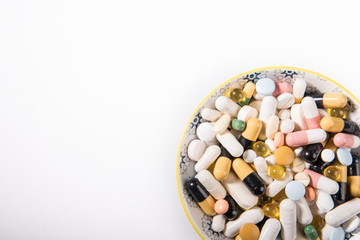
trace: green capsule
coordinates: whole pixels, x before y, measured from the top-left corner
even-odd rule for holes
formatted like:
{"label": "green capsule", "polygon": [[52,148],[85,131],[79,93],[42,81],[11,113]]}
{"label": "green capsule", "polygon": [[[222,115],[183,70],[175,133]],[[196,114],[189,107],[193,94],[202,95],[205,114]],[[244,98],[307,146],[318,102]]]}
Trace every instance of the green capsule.
{"label": "green capsule", "polygon": [[233,119],[231,123],[232,130],[233,129],[239,131],[243,131],[245,129],[245,125],[246,125],[244,121],[236,119]]}
{"label": "green capsule", "polygon": [[304,229],[304,232],[308,239],[309,240],[318,240],[320,239],[318,234],[315,228],[311,225],[307,225]]}

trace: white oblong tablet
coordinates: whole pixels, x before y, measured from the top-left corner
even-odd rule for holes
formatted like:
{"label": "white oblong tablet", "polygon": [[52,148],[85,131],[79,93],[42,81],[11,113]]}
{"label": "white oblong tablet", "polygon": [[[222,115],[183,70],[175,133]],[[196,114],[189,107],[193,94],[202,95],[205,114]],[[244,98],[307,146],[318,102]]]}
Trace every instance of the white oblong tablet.
{"label": "white oblong tablet", "polygon": [[297,211],[297,218],[299,223],[305,225],[309,224],[312,222],[313,218],[313,216],[309,206],[305,198],[301,198],[301,199],[295,202],[296,203]]}
{"label": "white oblong tablet", "polygon": [[254,108],[248,105],[244,105],[240,110],[238,114],[237,119],[241,120],[245,122],[251,118],[257,118],[258,114],[258,111]]}
{"label": "white oblong tablet", "polygon": [[296,217],[297,219],[296,212],[296,205],[292,200],[288,199],[285,199],[281,201],[280,206],[280,221],[282,226],[281,231],[281,235],[282,239],[291,240],[295,240],[296,238],[297,231],[296,230]]}
{"label": "white oblong tablet", "polygon": [[297,78],[294,82],[293,87],[293,94],[296,99],[300,99],[304,97],[305,92],[306,88],[307,85],[305,80],[301,78]]}
{"label": "white oblong tablet", "polygon": [[243,147],[230,131],[226,130],[221,133],[216,134],[216,137],[217,139],[224,148],[234,157],[240,157],[243,153],[244,150]]}
{"label": "white oblong tablet", "polygon": [[263,181],[264,181],[266,185],[270,184],[273,180],[268,174],[267,170],[268,166],[266,160],[262,157],[257,157],[254,161],[254,165],[258,174]]}
{"label": "white oblong tablet", "polygon": [[268,120],[268,121],[265,128],[266,128],[266,137],[269,139],[273,139],[273,138],[275,134],[278,130],[279,129],[279,125],[280,121],[279,122],[279,117],[275,115],[272,115]]}
{"label": "white oblong tablet", "polygon": [[295,125],[295,131],[307,130],[307,126],[304,115],[301,105],[302,104],[294,104],[291,108],[290,112],[291,118],[294,121]]}
{"label": "white oblong tablet", "polygon": [[274,218],[271,218],[267,220],[261,230],[261,234],[260,235],[259,240],[275,240],[281,228],[281,224],[280,221]]}
{"label": "white oblong tablet", "polygon": [[338,206],[331,211],[326,214],[325,217],[326,223],[330,225],[335,227],[338,226],[347,221],[356,215],[360,213],[360,198],[355,198],[353,199],[348,201]]}
{"label": "white oblong tablet", "polygon": [[213,175],[207,170],[202,170],[194,177],[198,178],[199,181],[206,189],[216,200],[223,199],[226,197],[226,191],[225,189],[219,181],[215,179]]}
{"label": "white oblong tablet", "polygon": [[201,117],[206,120],[213,122],[217,120],[217,119],[221,117],[222,114],[218,111],[213,109],[208,108],[204,108],[201,112]]}
{"label": "white oblong tablet", "polygon": [[225,96],[221,96],[216,99],[215,104],[216,107],[221,113],[225,114],[229,114],[232,118],[236,117],[240,109],[240,106],[227,97]]}
{"label": "white oblong tablet", "polygon": [[295,102],[295,100],[294,96],[290,93],[283,93],[277,97],[277,108],[280,109],[287,109],[291,107]]}
{"label": "white oblong tablet", "polygon": [[187,154],[189,158],[190,159],[194,161],[198,161],[204,153],[206,148],[206,143],[198,139],[193,139],[188,146],[187,150]]}
{"label": "white oblong tablet", "polygon": [[333,209],[334,207],[334,203],[332,199],[330,194],[327,193],[320,190],[316,190],[316,204],[318,208],[322,213],[326,213]]}
{"label": "white oblong tablet", "polygon": [[206,142],[209,141],[213,141],[215,138],[216,133],[213,129],[213,125],[211,123],[207,122],[202,122],[204,123],[200,123],[196,130],[197,137],[201,140]]}
{"label": "white oblong tablet", "polygon": [[346,233],[347,232],[352,232],[359,226],[360,222],[360,218],[358,216],[354,216],[354,217],[342,224],[342,226]]}
{"label": "white oblong tablet", "polygon": [[217,133],[221,133],[227,129],[231,121],[231,116],[227,114],[224,114],[217,120],[213,126],[213,130]]}
{"label": "white oblong tablet", "polygon": [[266,187],[266,195],[270,197],[274,197],[277,194],[283,189],[284,189],[289,182],[293,179],[293,177],[292,173],[288,172],[284,173],[286,174],[284,178],[281,180],[275,180]]}
{"label": "white oblong tablet", "polygon": [[221,182],[227,191],[240,207],[244,209],[249,209],[253,207],[257,204],[258,200],[258,197],[257,197],[250,192],[250,191],[245,185],[237,176],[234,172],[230,171],[230,172],[227,179],[226,179]]}
{"label": "white oblong tablet", "polygon": [[207,147],[204,153],[197,163],[196,163],[194,168],[196,172],[200,172],[200,171],[208,168],[218,157],[221,153],[221,150],[219,146],[215,145],[210,145],[212,146]]}

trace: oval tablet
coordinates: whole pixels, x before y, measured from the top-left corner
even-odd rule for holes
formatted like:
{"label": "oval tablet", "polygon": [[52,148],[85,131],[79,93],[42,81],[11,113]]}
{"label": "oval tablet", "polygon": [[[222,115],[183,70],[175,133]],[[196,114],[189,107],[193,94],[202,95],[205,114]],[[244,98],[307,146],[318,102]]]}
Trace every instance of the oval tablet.
{"label": "oval tablet", "polygon": [[294,96],[290,93],[284,93],[280,95],[277,98],[278,103],[277,106],[278,109],[287,109],[291,107],[295,102],[295,100]]}
{"label": "oval tablet", "polygon": [[194,161],[198,161],[204,153],[205,152],[206,146],[205,142],[202,141],[197,139],[193,139],[188,146],[187,150],[187,154],[190,159]]}
{"label": "oval tablet", "polygon": [[275,115],[272,115],[268,120],[268,121],[265,128],[266,128],[266,136],[268,139],[272,139],[277,131],[278,131],[279,127],[279,122],[280,124],[279,117]]}
{"label": "oval tablet", "polygon": [[213,141],[215,138],[216,133],[213,129],[213,125],[211,123],[207,122],[202,122],[204,123],[200,123],[196,130],[197,137],[201,140],[204,141]]}

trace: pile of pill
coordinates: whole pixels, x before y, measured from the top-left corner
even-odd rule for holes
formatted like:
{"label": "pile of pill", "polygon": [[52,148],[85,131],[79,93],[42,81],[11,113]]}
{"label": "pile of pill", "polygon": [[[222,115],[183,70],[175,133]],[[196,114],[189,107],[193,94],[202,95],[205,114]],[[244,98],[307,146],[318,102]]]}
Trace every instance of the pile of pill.
{"label": "pile of pill", "polygon": [[328,93],[313,95],[306,95],[307,82],[299,77],[292,84],[285,82],[276,82],[268,78],[262,78],[255,82],[241,82],[237,88],[232,88],[216,99],[215,109],[203,108],[200,113],[203,120],[196,129],[196,138],[187,145],[187,155],[191,160],[196,161],[195,168],[196,176],[184,182],[186,191],[207,215],[213,216],[211,228],[216,232],[221,232],[227,237],[233,237],[237,240],[272,240],[276,239],[289,240],[296,240],[298,231],[311,240],[321,239],[340,240],[345,238],[345,234],[353,232],[359,225],[360,203],[360,160],[352,150],[360,146],[359,125],[349,119],[347,97],[340,93]]}

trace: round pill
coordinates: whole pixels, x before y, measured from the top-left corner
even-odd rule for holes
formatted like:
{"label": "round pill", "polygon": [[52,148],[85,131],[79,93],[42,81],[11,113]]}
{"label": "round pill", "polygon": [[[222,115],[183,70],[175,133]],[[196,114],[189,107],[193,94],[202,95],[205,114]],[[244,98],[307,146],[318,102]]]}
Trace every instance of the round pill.
{"label": "round pill", "polygon": [[295,128],[295,123],[290,119],[285,119],[287,120],[282,120],[280,124],[280,130],[281,132],[286,134],[289,133],[293,132]]}
{"label": "round pill", "polygon": [[223,199],[220,199],[215,202],[214,208],[216,212],[216,213],[220,214],[224,214],[228,211],[229,207],[229,205],[227,201]]}
{"label": "round pill", "polygon": [[335,157],[335,153],[332,150],[328,149],[324,149],[321,153],[321,159],[325,162],[331,162],[333,161]]}
{"label": "round pill", "polygon": [[260,233],[259,229],[255,224],[251,223],[245,223],[245,224],[241,226],[239,233],[240,237],[241,240],[258,240]]}
{"label": "round pill", "polygon": [[290,181],[286,186],[285,190],[287,197],[291,200],[295,201],[299,200],[305,196],[305,188],[304,184],[298,181]]}
{"label": "round pill", "polygon": [[197,128],[196,133],[199,139],[203,141],[211,141],[215,139],[216,133],[213,129],[213,125],[212,124],[208,122],[203,122],[205,123],[201,123]]}
{"label": "round pill", "polygon": [[188,156],[191,160],[198,161],[204,153],[206,148],[206,146],[205,142],[201,141],[202,140],[194,139],[196,140],[192,140],[188,146],[187,151]]}
{"label": "round pill", "polygon": [[243,155],[243,158],[245,162],[249,163],[253,163],[254,161],[257,156],[254,150],[250,149],[249,149],[245,151]]}
{"label": "round pill", "polygon": [[295,99],[293,95],[290,93],[283,93],[277,97],[277,108],[280,109],[285,109],[289,108],[295,103]]}
{"label": "round pill", "polygon": [[279,111],[279,118],[282,120],[290,119],[290,110],[288,109],[283,109]]}
{"label": "round pill", "polygon": [[277,148],[274,154],[275,160],[277,164],[285,166],[291,164],[294,160],[295,155],[292,149],[286,146],[280,146],[282,147]]}
{"label": "round pill", "polygon": [[311,201],[315,200],[316,196],[316,192],[315,192],[314,188],[313,188],[309,186],[308,186],[304,189],[306,190],[305,195],[305,197],[307,201]]}
{"label": "round pill", "polygon": [[343,228],[341,227],[337,227],[335,228],[331,231],[330,240],[344,240],[345,238],[345,232]]}
{"label": "round pill", "polygon": [[336,152],[337,157],[341,164],[347,166],[351,165],[353,160],[350,148],[344,148],[340,147]]}
{"label": "round pill", "polygon": [[305,163],[301,158],[295,157],[293,162],[292,165],[292,170],[297,173],[298,172],[302,172],[305,168]]}
{"label": "round pill", "polygon": [[286,175],[286,172],[283,166],[282,166],[275,164],[276,165],[272,165],[268,166],[268,167],[267,171],[269,176],[272,178],[279,180],[283,179]]}
{"label": "round pill", "polygon": [[261,94],[262,95],[272,95],[275,89],[275,84],[273,80],[268,78],[262,78],[256,82],[256,89],[257,93]]}
{"label": "round pill", "polygon": [[305,187],[309,185],[310,181],[310,178],[308,174],[304,172],[301,172],[297,173],[294,177],[295,180],[300,182],[304,184]]}

